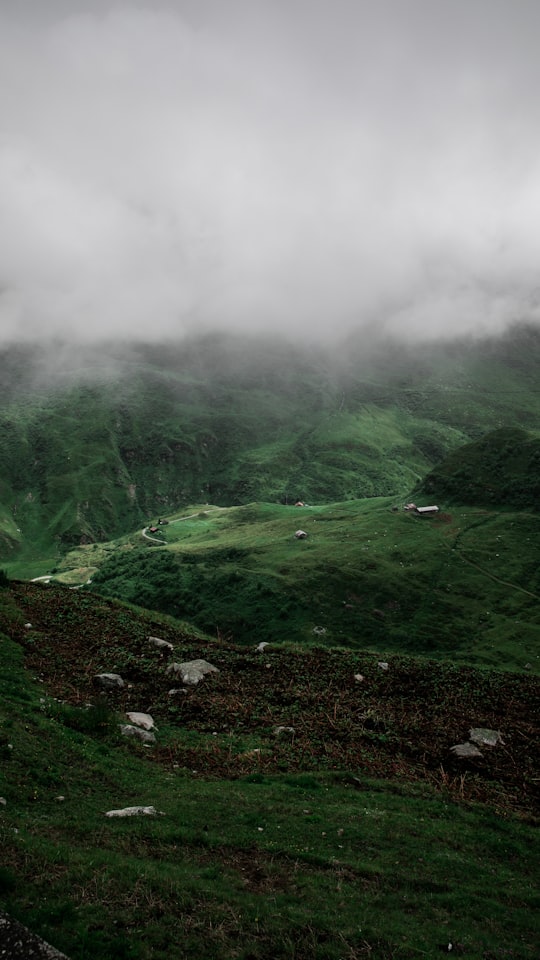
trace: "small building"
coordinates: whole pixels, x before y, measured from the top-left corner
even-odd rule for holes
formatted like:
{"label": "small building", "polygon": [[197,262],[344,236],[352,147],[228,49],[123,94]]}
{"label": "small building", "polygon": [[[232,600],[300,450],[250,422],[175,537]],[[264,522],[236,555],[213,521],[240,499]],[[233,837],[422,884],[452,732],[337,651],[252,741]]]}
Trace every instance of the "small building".
{"label": "small building", "polygon": [[405,505],[404,508],[405,511],[412,511],[417,509],[415,504],[411,502]]}
{"label": "small building", "polygon": [[305,506],[304,502],[300,501],[296,501],[294,505],[296,507],[303,507]]}
{"label": "small building", "polygon": [[298,539],[303,539],[307,538],[308,534],[305,531],[301,530],[297,530],[295,534],[295,538]]}
{"label": "small building", "polygon": [[439,512],[439,507],[436,505],[429,505],[431,506],[418,507],[414,508],[417,515],[426,516],[433,515]]}

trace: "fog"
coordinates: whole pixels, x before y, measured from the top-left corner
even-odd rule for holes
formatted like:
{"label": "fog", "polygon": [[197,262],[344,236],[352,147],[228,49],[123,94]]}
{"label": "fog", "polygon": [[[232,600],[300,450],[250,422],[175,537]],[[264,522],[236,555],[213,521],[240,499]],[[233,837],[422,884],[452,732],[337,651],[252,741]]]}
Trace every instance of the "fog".
{"label": "fog", "polygon": [[154,340],[214,330],[281,333],[311,341],[334,339],[355,330],[428,338],[499,331],[516,320],[539,321],[538,252],[540,248],[540,79],[540,4],[535,0],[183,0],[114,3],[104,0],[0,0],[0,341],[61,337],[76,342],[105,338]]}

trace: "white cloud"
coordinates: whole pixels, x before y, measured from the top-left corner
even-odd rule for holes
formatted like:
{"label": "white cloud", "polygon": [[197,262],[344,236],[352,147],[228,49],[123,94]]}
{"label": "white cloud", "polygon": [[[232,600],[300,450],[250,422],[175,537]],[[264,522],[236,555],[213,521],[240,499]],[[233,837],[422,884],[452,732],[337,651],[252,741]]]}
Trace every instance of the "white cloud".
{"label": "white cloud", "polygon": [[54,5],[23,3],[13,14],[0,13],[0,331],[4,338],[47,333],[89,338],[108,335],[157,337],[199,327],[271,328],[313,336],[337,333],[378,320],[386,328],[431,335],[473,329],[497,329],[519,317],[536,318],[536,253],[540,246],[540,128],[536,98],[540,69],[535,47],[540,11],[533,2],[413,0],[308,0],[199,1],[163,4],[61,3]]}

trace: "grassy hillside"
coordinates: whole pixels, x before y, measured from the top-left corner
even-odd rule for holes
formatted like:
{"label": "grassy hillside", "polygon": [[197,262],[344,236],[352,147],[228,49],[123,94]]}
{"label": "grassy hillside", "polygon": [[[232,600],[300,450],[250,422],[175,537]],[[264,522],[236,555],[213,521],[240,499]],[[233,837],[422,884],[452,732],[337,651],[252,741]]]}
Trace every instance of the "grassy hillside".
{"label": "grassy hillside", "polygon": [[231,506],[257,501],[286,503],[299,499],[320,502],[383,496],[403,496],[448,453],[498,427],[540,430],[540,404],[537,375],[540,358],[540,330],[516,327],[504,340],[442,346],[348,343],[326,350],[248,338],[208,337],[160,347],[106,344],[93,351],[71,351],[59,344],[52,353],[39,348],[6,348],[0,355],[3,402],[0,414],[0,561],[22,560],[29,564],[61,557],[71,546],[119,537],[154,515],[173,511],[197,501]]}
{"label": "grassy hillside", "polygon": [[[539,514],[470,507],[445,508],[433,519],[404,512],[402,502],[382,498],[325,505],[299,507],[276,504],[252,504],[237,508],[195,507],[144,537],[140,528],[133,536],[101,545],[86,545],[69,552],[58,565],[54,576],[73,586],[93,580],[84,588],[186,619],[213,636],[227,636],[244,645],[263,641],[334,646],[378,651],[382,655],[393,651],[519,670],[539,668],[540,605]],[[307,539],[295,539],[298,528],[307,533]]]}
{"label": "grassy hillside", "polygon": [[[262,653],[193,634],[168,618],[157,618],[65,587],[15,583],[0,588],[0,747],[2,762],[0,905],[76,960],[164,960],[172,957],[206,960],[361,960],[405,960],[452,951],[475,960],[532,960],[537,956],[535,816],[538,679],[397,657],[383,671],[370,653],[315,649],[301,654],[285,644],[268,648]],[[167,659],[147,643],[150,634],[173,642],[175,661],[204,657],[220,670],[183,694],[168,695]],[[146,746],[118,735],[127,710],[151,711],[157,725],[156,744]],[[504,743],[481,751],[483,756],[461,761],[449,749],[468,737],[471,726],[500,730]],[[99,694],[92,680],[102,670],[122,673],[127,685],[115,694]],[[155,806],[158,815],[108,820],[104,812],[138,804]],[[292,733],[275,735],[280,725],[294,728]]]}
{"label": "grassy hillside", "polygon": [[442,498],[450,503],[458,503],[501,506],[527,509],[532,512],[540,509],[540,437],[535,437],[522,430],[505,428],[490,433],[476,442],[465,445],[452,453],[427,476],[419,487],[421,491],[438,499]]}

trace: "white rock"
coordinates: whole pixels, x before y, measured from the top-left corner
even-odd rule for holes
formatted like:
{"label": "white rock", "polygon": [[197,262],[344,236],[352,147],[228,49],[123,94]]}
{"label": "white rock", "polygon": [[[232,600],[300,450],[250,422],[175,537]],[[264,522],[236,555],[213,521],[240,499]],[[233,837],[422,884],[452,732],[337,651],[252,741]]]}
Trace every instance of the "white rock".
{"label": "white rock", "polygon": [[263,652],[265,649],[269,644],[268,642],[260,642],[255,649],[256,649],[256,652]]}
{"label": "white rock", "polygon": [[469,739],[474,743],[483,746],[488,746],[493,747],[500,743],[504,745],[504,742],[499,731],[497,731],[485,728],[471,728],[469,732]]}
{"label": "white rock", "polygon": [[105,816],[110,818],[115,817],[127,817],[139,815],[146,815],[155,816],[158,812],[154,806],[135,806],[131,807],[128,807],[121,809],[112,810],[105,813]]}
{"label": "white rock", "polygon": [[145,743],[155,743],[156,739],[154,734],[139,727],[125,724],[127,725],[120,725],[120,730],[123,736],[134,737]]}
{"label": "white rock", "polygon": [[32,623],[28,622],[24,624],[25,629],[27,629],[28,630],[33,628],[33,627]]}
{"label": "white rock", "polygon": [[364,679],[364,675],[360,674],[355,674],[354,676],[354,680],[357,682],[363,682],[365,678]]}
{"label": "white rock", "polygon": [[120,675],[112,673],[104,673],[95,676],[96,682],[106,689],[115,689],[124,687],[125,683]]}
{"label": "white rock", "polygon": [[163,639],[156,637],[150,636],[147,638],[149,643],[159,649],[165,649],[171,651],[174,649],[173,644]]}
{"label": "white rock", "polygon": [[378,662],[377,664],[380,669],[384,671],[388,671],[389,667],[389,666],[388,662]]}
{"label": "white rock", "polygon": [[171,673],[180,676],[184,685],[191,686],[197,685],[204,677],[207,673],[220,672],[217,668],[201,658],[192,661],[181,663],[173,663],[167,669],[167,674]]}
{"label": "white rock", "polygon": [[455,745],[450,748],[452,753],[459,757],[466,758],[480,758],[483,756],[481,752],[475,744],[468,742]]}
{"label": "white rock", "polygon": [[155,728],[155,723],[151,715],[138,712],[129,712],[125,714],[132,724],[133,724],[146,730],[151,730]]}
{"label": "white rock", "polygon": [[305,531],[301,530],[297,530],[295,533],[295,538],[298,539],[303,539],[307,538],[308,534]]}

